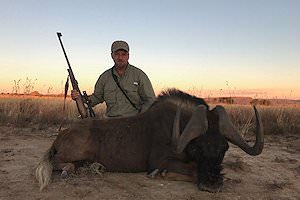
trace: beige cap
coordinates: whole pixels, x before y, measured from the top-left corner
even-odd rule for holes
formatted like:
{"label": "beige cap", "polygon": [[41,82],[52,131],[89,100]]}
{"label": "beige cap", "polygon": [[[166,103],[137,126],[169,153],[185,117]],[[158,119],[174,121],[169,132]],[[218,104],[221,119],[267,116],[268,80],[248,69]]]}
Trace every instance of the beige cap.
{"label": "beige cap", "polygon": [[129,44],[128,46],[127,42],[123,41],[119,40],[121,41],[114,41],[112,44],[111,48],[111,52],[113,53],[119,50],[121,50],[121,49],[126,51],[129,52]]}

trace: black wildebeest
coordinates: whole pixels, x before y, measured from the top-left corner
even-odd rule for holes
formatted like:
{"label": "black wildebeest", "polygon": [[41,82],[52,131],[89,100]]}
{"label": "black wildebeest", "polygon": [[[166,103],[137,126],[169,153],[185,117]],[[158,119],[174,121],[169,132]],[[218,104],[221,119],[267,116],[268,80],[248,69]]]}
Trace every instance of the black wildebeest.
{"label": "black wildebeest", "polygon": [[229,149],[228,141],[238,146],[249,155],[257,155],[261,153],[264,145],[261,119],[255,107],[256,125],[256,140],[253,147],[246,143],[233,126],[223,106],[217,106],[210,111],[204,100],[171,88],[159,95],[156,101],[149,110],[136,116],[123,118],[97,119],[82,120],[75,123],[69,128],[60,133],[36,168],[35,173],[41,189],[47,186],[50,181],[53,169],[62,170],[64,175],[75,170],[74,162],[83,160],[101,163],[107,171],[118,172],[138,172],[147,171],[151,178],[159,174],[167,177],[178,179],[184,179],[181,177],[188,177],[196,181],[199,189],[212,192],[220,191],[223,184],[222,163],[225,153]]}

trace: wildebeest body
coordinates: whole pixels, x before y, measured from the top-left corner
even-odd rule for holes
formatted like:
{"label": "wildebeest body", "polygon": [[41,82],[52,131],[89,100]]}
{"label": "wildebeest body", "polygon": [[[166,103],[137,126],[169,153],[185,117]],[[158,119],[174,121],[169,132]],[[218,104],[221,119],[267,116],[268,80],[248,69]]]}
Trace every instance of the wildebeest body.
{"label": "wildebeest body", "polygon": [[[66,130],[60,133],[53,145],[58,152],[54,155],[56,160],[62,160],[65,162],[72,162],[80,160],[86,160],[95,161],[103,164],[108,171],[129,172],[134,172],[151,171],[151,169],[158,168],[162,163],[164,156],[170,156],[172,153],[171,139],[173,118],[168,116],[174,116],[176,111],[176,106],[165,103],[160,105],[149,113],[144,113],[134,117],[124,118],[106,119],[102,120],[96,119],[81,120]],[[156,109],[161,109],[162,107],[167,116],[157,112]]]}
{"label": "wildebeest body", "polygon": [[263,148],[263,132],[261,124],[261,120],[255,107],[256,122],[257,126],[255,143],[253,147],[249,146],[234,128],[223,106],[217,106],[210,111],[204,100],[187,94],[177,90],[169,90],[158,97],[156,102],[145,112],[133,117],[106,119],[87,119],[76,122],[68,129],[61,132],[45,156],[36,168],[36,176],[42,189],[49,183],[51,175],[53,169],[63,170],[62,175],[75,170],[74,162],[81,161],[89,161],[101,163],[107,171],[118,172],[138,172],[147,171],[151,178],[159,173],[164,172],[186,175],[196,180],[200,190],[216,192],[222,188],[223,178],[221,163],[228,148],[228,141],[238,146],[247,153],[251,155],[257,155],[261,153]]}

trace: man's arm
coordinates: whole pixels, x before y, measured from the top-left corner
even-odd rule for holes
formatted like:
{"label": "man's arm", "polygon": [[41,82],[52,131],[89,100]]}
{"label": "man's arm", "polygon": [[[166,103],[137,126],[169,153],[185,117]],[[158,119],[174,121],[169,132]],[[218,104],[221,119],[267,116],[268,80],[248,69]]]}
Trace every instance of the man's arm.
{"label": "man's arm", "polygon": [[141,112],[143,112],[147,110],[153,103],[155,99],[155,94],[151,83],[149,79],[146,74],[143,73],[141,76],[140,82],[140,86],[138,92],[141,98],[142,102]]}
{"label": "man's arm", "polygon": [[100,103],[103,103],[104,101],[104,85],[103,78],[104,77],[100,76],[97,81],[94,88],[94,92],[93,94],[89,96],[89,98],[91,101],[91,105],[94,106]]}

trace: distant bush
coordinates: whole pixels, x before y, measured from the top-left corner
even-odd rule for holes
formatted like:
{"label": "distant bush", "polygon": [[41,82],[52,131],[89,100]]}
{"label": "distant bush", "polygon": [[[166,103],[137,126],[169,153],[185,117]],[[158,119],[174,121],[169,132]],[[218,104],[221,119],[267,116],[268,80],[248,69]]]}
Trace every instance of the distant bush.
{"label": "distant bush", "polygon": [[234,99],[231,97],[219,97],[218,100],[219,103],[233,104],[234,103]]}
{"label": "distant bush", "polygon": [[252,105],[271,105],[271,104],[270,100],[266,99],[254,99],[249,103]]}
{"label": "distant bush", "polygon": [[234,104],[235,102],[233,98],[231,97],[215,97],[217,98],[213,98],[209,99],[209,101],[214,103],[229,104]]}

